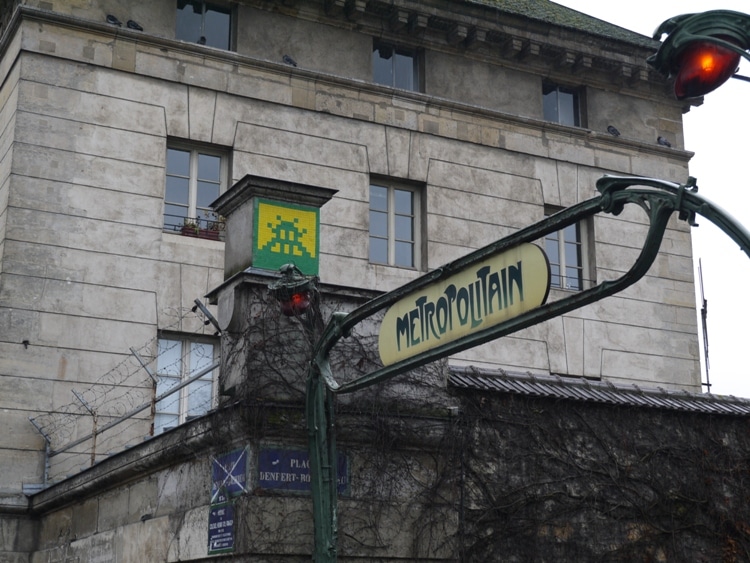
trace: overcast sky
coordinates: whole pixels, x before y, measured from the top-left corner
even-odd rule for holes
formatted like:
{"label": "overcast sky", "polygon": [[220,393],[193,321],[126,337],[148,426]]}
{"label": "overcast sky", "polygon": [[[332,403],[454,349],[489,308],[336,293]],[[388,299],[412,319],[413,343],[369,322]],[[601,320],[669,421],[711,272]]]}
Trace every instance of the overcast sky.
{"label": "overcast sky", "polygon": [[[702,264],[704,293],[708,303],[709,375],[712,393],[750,398],[750,374],[746,354],[750,354],[750,293],[746,290],[750,279],[750,260],[727,235],[699,216],[700,226],[693,229],[693,249],[696,274],[696,290],[700,293],[697,276],[699,260]],[[730,212],[733,217],[750,230],[750,157],[746,135],[750,118],[750,82],[731,79],[728,83],[706,96],[703,105],[693,108],[684,117],[686,149],[696,153],[690,163],[690,175],[697,177],[700,194]],[[750,0],[664,0],[613,2],[602,0],[555,0],[560,4],[628,29],[650,36],[661,22],[674,15],[724,9],[750,13]],[[742,59],[740,74],[750,75],[750,62]],[[703,368],[702,378],[706,382],[706,374]],[[696,302],[700,307],[700,294]]]}

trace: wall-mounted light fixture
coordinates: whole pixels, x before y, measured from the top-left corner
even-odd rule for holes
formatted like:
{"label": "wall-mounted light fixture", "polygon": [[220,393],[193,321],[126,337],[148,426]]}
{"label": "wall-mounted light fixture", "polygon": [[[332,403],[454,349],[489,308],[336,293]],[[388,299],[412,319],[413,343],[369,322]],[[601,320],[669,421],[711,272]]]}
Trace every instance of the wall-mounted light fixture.
{"label": "wall-mounted light fixture", "polygon": [[282,314],[286,316],[299,318],[311,326],[317,314],[318,288],[317,289],[318,277],[304,275],[292,262],[282,266],[279,270],[281,274],[280,278],[269,284],[269,289],[274,298],[279,302]]}

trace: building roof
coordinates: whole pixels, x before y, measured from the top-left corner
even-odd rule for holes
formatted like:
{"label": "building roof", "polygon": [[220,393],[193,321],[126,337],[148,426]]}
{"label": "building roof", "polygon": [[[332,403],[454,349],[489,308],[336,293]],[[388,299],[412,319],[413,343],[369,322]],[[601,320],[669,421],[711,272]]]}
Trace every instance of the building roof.
{"label": "building roof", "polygon": [[652,389],[644,389],[636,385],[618,385],[605,381],[595,381],[584,379],[562,378],[557,376],[510,374],[503,372],[488,372],[469,367],[452,367],[449,377],[449,385],[455,388],[516,394],[525,396],[588,402],[613,405],[633,406],[689,412],[738,416],[750,416],[750,400],[727,396],[691,393],[684,391],[668,391],[662,388]]}
{"label": "building roof", "polygon": [[[516,15],[562,27],[571,29],[610,39],[619,40],[643,47],[650,47],[658,46],[659,42],[651,38],[577,11],[548,0],[462,0],[467,4],[479,4],[497,8],[499,11]],[[660,22],[654,22],[654,29],[656,29]]]}

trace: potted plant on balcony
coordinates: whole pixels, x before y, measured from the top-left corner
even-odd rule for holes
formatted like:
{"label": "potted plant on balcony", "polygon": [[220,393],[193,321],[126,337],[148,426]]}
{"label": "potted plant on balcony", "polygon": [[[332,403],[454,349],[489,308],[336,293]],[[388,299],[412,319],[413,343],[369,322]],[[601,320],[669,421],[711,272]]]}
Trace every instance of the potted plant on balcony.
{"label": "potted plant on balcony", "polygon": [[198,221],[197,219],[186,217],[183,222],[183,225],[181,229],[181,235],[186,236],[199,237],[201,232]]}
{"label": "potted plant on balcony", "polygon": [[201,237],[213,240],[220,240],[220,233],[225,229],[225,221],[224,217],[212,212],[207,216],[207,228],[201,231]]}

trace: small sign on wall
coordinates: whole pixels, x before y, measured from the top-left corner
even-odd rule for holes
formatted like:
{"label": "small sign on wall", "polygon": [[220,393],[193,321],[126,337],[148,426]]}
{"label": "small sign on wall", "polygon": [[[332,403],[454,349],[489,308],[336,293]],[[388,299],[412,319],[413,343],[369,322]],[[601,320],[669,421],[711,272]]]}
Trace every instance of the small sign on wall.
{"label": "small sign on wall", "polygon": [[208,532],[208,555],[234,552],[234,525],[235,519],[234,498],[247,491],[248,449],[246,447],[216,456],[212,459],[211,476],[211,495],[209,511]]}
{"label": "small sign on wall", "polygon": [[[265,489],[282,491],[311,492],[311,482],[309,460],[309,454],[307,450],[298,449],[262,448],[259,453],[258,466],[258,487]],[[342,453],[338,451],[337,468],[338,477],[337,482],[337,490],[339,494],[346,495],[349,491],[349,474],[347,457]]]}
{"label": "small sign on wall", "polygon": [[225,504],[211,505],[209,513],[209,529],[208,552],[209,555],[224,553],[229,553],[234,551],[234,503],[223,503]]}
{"label": "small sign on wall", "polygon": [[247,448],[243,448],[214,457],[212,464],[212,472],[211,505],[224,503],[231,499],[247,491]]}

